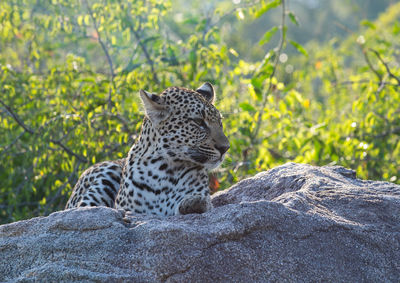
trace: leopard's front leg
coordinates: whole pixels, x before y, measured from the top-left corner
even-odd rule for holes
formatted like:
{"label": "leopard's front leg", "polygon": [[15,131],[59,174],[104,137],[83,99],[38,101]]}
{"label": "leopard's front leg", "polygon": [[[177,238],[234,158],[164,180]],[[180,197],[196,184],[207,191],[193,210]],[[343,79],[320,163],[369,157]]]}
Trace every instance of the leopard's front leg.
{"label": "leopard's front leg", "polygon": [[185,196],[178,206],[177,213],[182,215],[195,213],[200,214],[205,212],[211,209],[212,207],[211,199],[209,195],[204,196],[199,194],[191,194],[193,195],[189,195]]}

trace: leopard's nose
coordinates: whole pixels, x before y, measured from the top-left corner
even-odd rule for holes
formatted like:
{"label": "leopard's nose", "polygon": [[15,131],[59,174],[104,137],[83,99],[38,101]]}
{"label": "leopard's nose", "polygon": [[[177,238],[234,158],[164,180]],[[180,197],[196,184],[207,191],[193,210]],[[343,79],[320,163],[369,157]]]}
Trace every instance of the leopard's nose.
{"label": "leopard's nose", "polygon": [[220,153],[222,156],[230,147],[230,145],[228,144],[224,145],[215,145],[215,147]]}

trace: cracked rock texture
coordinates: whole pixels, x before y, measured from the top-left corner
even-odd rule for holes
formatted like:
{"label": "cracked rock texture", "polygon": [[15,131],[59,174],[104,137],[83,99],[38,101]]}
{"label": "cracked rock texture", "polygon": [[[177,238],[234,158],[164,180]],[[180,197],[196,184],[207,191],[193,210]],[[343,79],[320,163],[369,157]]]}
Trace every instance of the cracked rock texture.
{"label": "cracked rock texture", "polygon": [[357,180],[353,171],[340,167],[318,167],[289,163],[240,182],[228,190],[213,195],[214,209],[202,215],[194,214],[164,218],[131,216],[109,208],[85,208],[56,212],[47,217],[41,217],[0,226],[0,282],[69,282],[73,281],[94,282],[309,282],[400,282],[400,186],[385,182]]}

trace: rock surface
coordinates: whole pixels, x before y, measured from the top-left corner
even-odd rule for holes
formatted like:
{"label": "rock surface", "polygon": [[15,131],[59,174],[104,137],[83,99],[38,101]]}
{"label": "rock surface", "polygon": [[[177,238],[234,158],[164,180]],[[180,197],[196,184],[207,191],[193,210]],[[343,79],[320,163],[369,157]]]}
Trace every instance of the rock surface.
{"label": "rock surface", "polygon": [[96,282],[400,282],[400,186],[383,182],[357,180],[353,171],[340,167],[318,167],[289,163],[240,182],[228,190],[219,193],[213,196],[214,210],[201,215],[174,216],[166,218],[129,216],[120,211],[107,208],[85,208],[56,212],[47,217],[41,217],[0,226],[0,281],[25,282],[69,282],[73,281]]}

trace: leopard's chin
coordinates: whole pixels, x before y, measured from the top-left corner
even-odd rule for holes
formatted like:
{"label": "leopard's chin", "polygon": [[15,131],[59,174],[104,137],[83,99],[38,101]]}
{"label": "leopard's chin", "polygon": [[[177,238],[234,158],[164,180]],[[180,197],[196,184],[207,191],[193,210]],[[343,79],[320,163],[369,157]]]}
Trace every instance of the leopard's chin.
{"label": "leopard's chin", "polygon": [[206,168],[206,169],[210,171],[215,169],[221,164],[219,163],[210,163],[202,165]]}
{"label": "leopard's chin", "polygon": [[208,163],[204,164],[205,168],[210,171],[215,169],[221,165],[224,159],[224,156],[221,156],[220,158],[214,161],[206,162]]}

